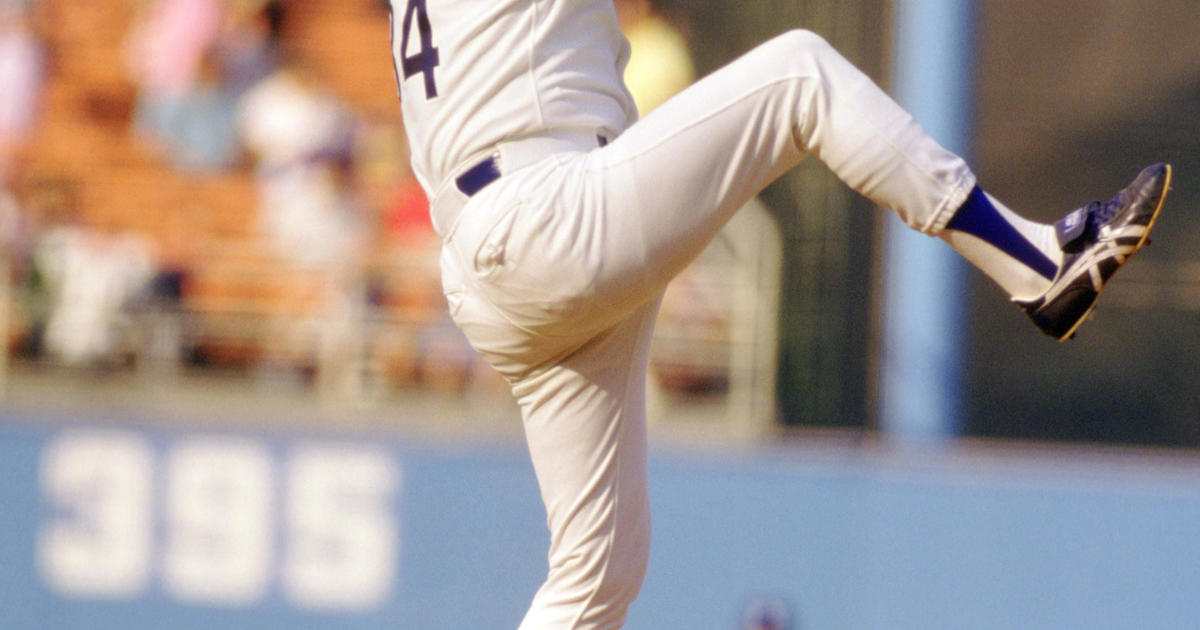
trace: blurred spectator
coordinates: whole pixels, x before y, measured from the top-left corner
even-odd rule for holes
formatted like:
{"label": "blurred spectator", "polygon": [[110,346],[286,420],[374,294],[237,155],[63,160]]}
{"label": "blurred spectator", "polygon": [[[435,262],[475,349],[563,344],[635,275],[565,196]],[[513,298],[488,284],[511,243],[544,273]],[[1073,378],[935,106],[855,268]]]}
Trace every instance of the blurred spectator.
{"label": "blurred spectator", "polygon": [[44,78],[44,53],[42,44],[34,34],[31,24],[30,3],[13,0],[0,0],[0,191],[9,186],[16,155],[32,132],[38,108],[38,98]]}
{"label": "blurred spectator", "polygon": [[250,89],[239,104],[238,120],[242,142],[255,158],[261,219],[280,255],[296,264],[306,267],[326,267],[356,260],[360,254],[364,228],[362,208],[350,187],[355,123],[354,115],[316,80],[315,76],[297,62],[285,66]]}
{"label": "blurred spectator", "polygon": [[130,233],[109,233],[78,225],[64,225],[49,230],[39,238],[34,261],[52,300],[51,309],[44,335],[45,349],[54,357],[69,365],[100,365],[122,359],[132,350],[133,326],[127,310],[132,300],[141,295],[153,273],[146,245],[139,237]]}
{"label": "blurred spectator", "polygon": [[[217,37],[223,20],[223,6],[219,0],[151,0],[137,20],[129,37],[128,46],[129,61],[133,78],[143,90],[144,105],[149,108],[163,107],[168,108],[190,88],[199,73],[204,58]],[[156,119],[152,114],[148,120]]]}
{"label": "blurred spectator", "polygon": [[658,10],[650,0],[615,0],[621,28],[630,43],[631,55],[624,77],[639,111],[643,116],[666,100],[692,83],[695,79],[694,64],[685,38],[676,23]]}
{"label": "blurred spectator", "polygon": [[208,171],[234,166],[242,156],[237,127],[237,104],[247,91],[278,68],[285,13],[281,2],[269,0],[157,0],[136,24],[128,45],[133,76],[140,89],[135,128],[149,135],[175,167],[191,171]]}
{"label": "blurred spectator", "polygon": [[282,351],[284,355],[264,358],[271,370],[284,361],[295,364],[316,363],[318,384],[322,389],[343,392],[356,386],[348,380],[359,352],[353,348],[356,330],[361,324],[365,292],[361,278],[366,236],[366,207],[357,190],[354,157],[357,117],[342,103],[299,61],[294,59],[251,88],[239,103],[238,120],[241,139],[255,160],[259,218],[277,254],[291,265],[316,272],[323,280],[322,295],[308,322],[277,322],[278,338],[292,340]]}
{"label": "blurred spectator", "polygon": [[213,52],[205,55],[195,82],[174,106],[172,119],[162,121],[165,126],[159,130],[168,158],[177,169],[188,171],[208,171],[224,169],[234,165],[238,160],[241,150],[238,138],[236,120],[237,97],[226,89],[218,56]]}
{"label": "blurred spectator", "polygon": [[220,94],[219,68],[211,54],[224,20],[224,6],[221,0],[152,0],[143,10],[129,36],[127,53],[132,77],[139,90],[135,129],[145,133],[182,166],[207,165],[204,159],[218,160],[225,155],[213,156],[226,148],[220,140],[207,146],[194,146],[195,141],[209,142],[204,130],[211,129],[212,137],[221,133],[222,117],[224,103]]}
{"label": "blurred spectator", "polygon": [[15,235],[3,244],[23,253],[19,275],[25,299],[23,306],[24,351],[34,357],[47,355],[70,365],[105,365],[125,360],[138,350],[138,331],[132,319],[131,309],[146,290],[154,272],[154,265],[146,242],[139,235],[115,230],[99,229],[78,223],[78,184],[72,180],[40,179],[26,182],[23,207],[17,217],[6,211],[6,235]]}

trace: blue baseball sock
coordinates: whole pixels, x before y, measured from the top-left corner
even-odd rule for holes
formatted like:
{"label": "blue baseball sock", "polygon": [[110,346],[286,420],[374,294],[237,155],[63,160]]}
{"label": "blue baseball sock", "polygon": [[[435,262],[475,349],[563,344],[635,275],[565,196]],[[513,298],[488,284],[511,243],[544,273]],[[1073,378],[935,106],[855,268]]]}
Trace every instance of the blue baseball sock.
{"label": "blue baseball sock", "polygon": [[1057,273],[1061,257],[1053,226],[1030,221],[1017,215],[977,186],[946,226],[940,237],[1009,292],[1013,298],[1030,299],[1044,292]]}

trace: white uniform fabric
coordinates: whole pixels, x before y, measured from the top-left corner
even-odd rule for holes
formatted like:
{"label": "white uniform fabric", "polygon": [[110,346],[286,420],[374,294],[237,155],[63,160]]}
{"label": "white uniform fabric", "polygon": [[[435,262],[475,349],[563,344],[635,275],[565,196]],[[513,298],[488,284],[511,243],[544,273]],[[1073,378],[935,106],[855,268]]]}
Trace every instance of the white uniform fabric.
{"label": "white uniform fabric", "polygon": [[[637,123],[624,128],[631,106],[619,80],[626,50],[608,0],[408,0],[426,4],[440,64],[435,70],[437,97],[427,102],[421,74],[402,80],[402,101],[416,167],[432,197],[434,221],[443,239],[443,283],[452,316],[474,346],[507,379],[519,404],[551,534],[548,575],[520,629],[619,629],[645,575],[650,535],[644,401],[649,345],[661,293],[667,282],[703,250],[734,212],[772,181],[811,154],[821,159],[850,187],[898,213],[909,225],[932,235],[939,232],[976,183],[965,163],[936,144],[904,111],[817,35],[797,30],[777,37],[676,96]],[[500,155],[502,177],[470,198],[456,189],[453,178],[487,155]],[[394,0],[399,43],[404,1]],[[612,134],[612,142],[598,149],[593,134]]]}

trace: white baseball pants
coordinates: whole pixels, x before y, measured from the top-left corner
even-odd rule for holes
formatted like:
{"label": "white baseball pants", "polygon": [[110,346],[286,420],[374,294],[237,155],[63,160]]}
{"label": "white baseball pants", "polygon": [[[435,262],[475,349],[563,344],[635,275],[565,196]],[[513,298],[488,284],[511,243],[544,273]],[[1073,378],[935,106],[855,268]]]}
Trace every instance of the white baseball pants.
{"label": "white baseball pants", "polygon": [[815,34],[795,30],[771,40],[676,96],[601,149],[584,143],[508,173],[475,195],[452,217],[434,217],[444,225],[443,279],[452,317],[473,344],[508,381],[519,404],[551,536],[548,574],[521,626],[522,630],[610,629],[620,627],[645,575],[650,535],[644,397],[649,345],[661,293],[668,281],[696,257],[739,207],[811,153],[821,159],[851,188],[898,213],[907,224],[928,234],[939,233],[976,181],[963,160],[943,149],[878,87]]}

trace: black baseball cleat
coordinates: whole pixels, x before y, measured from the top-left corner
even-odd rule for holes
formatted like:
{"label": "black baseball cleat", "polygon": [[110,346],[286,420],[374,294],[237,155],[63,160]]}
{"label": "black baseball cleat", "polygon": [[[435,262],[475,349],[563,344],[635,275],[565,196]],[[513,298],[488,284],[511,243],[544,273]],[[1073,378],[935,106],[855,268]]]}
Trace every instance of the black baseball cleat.
{"label": "black baseball cleat", "polygon": [[1031,301],[1014,300],[1042,331],[1061,342],[1073,337],[1077,329],[1095,307],[1099,294],[1113,274],[1148,241],[1148,235],[1158,216],[1168,191],[1171,177],[1170,164],[1156,164],[1146,168],[1125,188],[1107,203],[1095,202],[1073,211],[1054,224],[1064,259],[1056,277],[1043,295]]}

